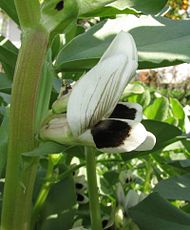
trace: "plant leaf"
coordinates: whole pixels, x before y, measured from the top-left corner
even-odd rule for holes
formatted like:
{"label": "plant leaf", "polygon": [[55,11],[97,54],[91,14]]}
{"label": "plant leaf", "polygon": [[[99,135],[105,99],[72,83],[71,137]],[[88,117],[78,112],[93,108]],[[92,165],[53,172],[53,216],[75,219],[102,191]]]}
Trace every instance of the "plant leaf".
{"label": "plant leaf", "polygon": [[0,179],[2,175],[2,173],[5,168],[7,157],[7,153],[8,137],[8,111],[7,109],[4,113],[4,118],[2,123],[0,127],[0,160],[1,158],[0,163]]}
{"label": "plant leaf", "polygon": [[167,98],[165,97],[159,97],[161,98],[156,98],[153,102],[153,104],[149,105],[144,111],[145,116],[149,119],[160,120],[158,121],[163,121],[167,118],[169,109],[169,102]]}
{"label": "plant leaf", "polygon": [[39,147],[38,147],[33,150],[29,152],[23,153],[24,156],[42,156],[47,155],[53,153],[59,153],[65,151],[63,150],[67,148],[66,146],[64,149],[64,146],[60,144],[58,144],[54,142],[44,142],[40,143]]}
{"label": "plant leaf", "polygon": [[0,73],[0,91],[7,90],[7,89],[11,89],[11,85],[12,83],[4,73]]}
{"label": "plant leaf", "polygon": [[186,174],[186,175],[171,177],[168,179],[160,181],[155,187],[154,190],[155,192],[159,192],[161,196],[167,199],[175,200],[179,200],[190,201],[189,192],[190,194],[190,174]]}
{"label": "plant leaf", "polygon": [[173,206],[167,201],[160,196],[159,194],[155,193],[154,193],[150,195],[136,206],[132,208],[129,209],[129,214],[132,218],[138,225],[140,229],[153,230],[151,229],[157,230],[161,230],[159,229],[166,230],[188,230],[190,227],[190,215],[189,215]]}
{"label": "plant leaf", "polygon": [[86,10],[86,8],[81,11],[82,17],[94,17],[98,16],[103,17],[114,16],[117,14],[134,14],[138,12],[141,12],[145,14],[155,14],[159,12],[164,7],[167,2],[167,0],[158,0],[154,1],[148,0],[141,1],[141,0],[116,0],[118,1],[113,1],[113,3],[107,4],[104,6],[103,7],[103,3],[105,4],[106,1],[100,2],[102,2],[102,6],[95,9],[95,8],[96,7],[92,8],[92,4],[89,4],[89,6]]}
{"label": "plant leaf", "polygon": [[67,230],[71,228],[72,228],[73,221],[75,212],[74,207],[74,206],[76,202],[76,196],[73,178],[71,174],[68,175],[70,176],[68,176],[61,181],[53,185],[53,187],[51,188],[46,201],[41,215],[43,219],[42,221],[42,225],[39,229],[46,230],[59,229],[63,230]]}
{"label": "plant leaf", "polygon": [[2,36],[0,36],[0,61],[6,73],[9,78],[10,79],[14,78],[13,77],[15,67],[18,53],[18,49],[8,40]]}
{"label": "plant leaf", "polygon": [[80,71],[92,68],[98,61],[113,39],[117,33],[121,31],[121,30],[128,31],[132,34],[135,40],[138,52],[139,60],[139,67],[140,69],[171,65],[177,64],[190,61],[190,49],[189,45],[190,33],[189,31],[190,25],[187,20],[180,20],[176,21],[161,17],[143,16],[139,18],[133,15],[128,15],[115,19],[111,19],[100,22],[84,33],[76,37],[61,50],[57,58],[55,68],[56,66],[57,71]]}
{"label": "plant leaf", "polygon": [[12,19],[18,24],[19,24],[19,21],[15,6],[14,1],[15,0],[1,0],[0,3],[0,8],[4,10],[7,14]]}

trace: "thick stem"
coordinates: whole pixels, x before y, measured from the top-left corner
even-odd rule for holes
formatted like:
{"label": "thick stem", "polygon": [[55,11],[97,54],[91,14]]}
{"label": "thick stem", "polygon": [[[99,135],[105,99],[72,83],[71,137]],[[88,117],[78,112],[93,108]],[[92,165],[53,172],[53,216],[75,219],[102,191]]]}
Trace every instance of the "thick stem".
{"label": "thick stem", "polygon": [[32,30],[28,30],[23,33],[22,45],[19,54],[15,71],[12,92],[9,125],[9,135],[8,154],[5,185],[3,199],[3,204],[1,226],[1,230],[26,230],[30,229],[30,223],[32,203],[32,196],[38,162],[38,159],[34,158],[22,159],[22,153],[25,152],[30,151],[36,146],[35,139],[36,106],[37,94],[41,71],[47,48],[48,38],[48,33],[42,28],[40,27]]}
{"label": "thick stem", "polygon": [[90,205],[90,206],[91,226],[92,230],[102,230],[102,226],[101,219],[99,203],[98,194],[97,180],[96,171],[96,158],[95,151],[93,148],[89,147],[85,147],[86,160],[87,166],[87,174],[88,186],[88,190]]}

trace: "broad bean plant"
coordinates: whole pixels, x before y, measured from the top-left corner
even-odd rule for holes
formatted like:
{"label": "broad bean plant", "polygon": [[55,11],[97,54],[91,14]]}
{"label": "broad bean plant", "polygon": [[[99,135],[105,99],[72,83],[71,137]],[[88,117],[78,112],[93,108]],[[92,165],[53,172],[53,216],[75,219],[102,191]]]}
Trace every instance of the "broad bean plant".
{"label": "broad bean plant", "polygon": [[148,69],[174,65],[190,61],[189,31],[189,20],[175,20],[167,18],[169,8],[166,0],[123,1],[117,0],[1,0],[0,7],[4,14],[16,23],[21,32],[21,45],[19,49],[4,36],[0,35],[0,169],[1,185],[0,190],[1,230],[69,230],[74,229],[111,230],[146,230],[153,229],[158,230],[169,229],[184,230],[190,228],[190,199],[188,187],[190,186],[189,161],[190,146],[189,133],[190,124],[187,109],[174,97],[161,94],[140,82],[134,81],[136,72],[142,69]]}

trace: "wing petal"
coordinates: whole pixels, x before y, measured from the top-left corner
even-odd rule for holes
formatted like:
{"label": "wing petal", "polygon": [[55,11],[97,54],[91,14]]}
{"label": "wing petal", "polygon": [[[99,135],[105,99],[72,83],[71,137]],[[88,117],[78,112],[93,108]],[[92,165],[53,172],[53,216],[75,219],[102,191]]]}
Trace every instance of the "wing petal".
{"label": "wing petal", "polygon": [[84,143],[85,140],[87,145],[95,145],[100,151],[112,153],[129,152],[136,149],[139,146],[145,141],[147,136],[147,132],[143,125],[142,124],[135,121],[130,120],[114,119],[106,119],[101,121],[92,128],[91,131],[86,131],[85,133],[80,136],[80,140]]}
{"label": "wing petal", "polygon": [[152,150],[154,146],[156,143],[156,138],[152,133],[148,132],[147,133],[147,137],[143,143],[138,147],[134,150],[137,151],[145,151]]}

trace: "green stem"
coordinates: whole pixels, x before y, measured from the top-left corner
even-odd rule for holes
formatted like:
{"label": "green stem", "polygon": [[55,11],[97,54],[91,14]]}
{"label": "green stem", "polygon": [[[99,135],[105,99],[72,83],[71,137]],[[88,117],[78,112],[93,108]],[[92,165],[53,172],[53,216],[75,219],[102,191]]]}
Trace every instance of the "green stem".
{"label": "green stem", "polygon": [[89,200],[90,204],[90,208],[91,224],[92,230],[102,230],[102,226],[101,219],[99,203],[98,194],[97,180],[96,171],[96,158],[95,151],[93,148],[89,147],[85,147],[86,160],[87,168],[87,172],[88,188]]}
{"label": "green stem", "polygon": [[15,6],[16,6],[17,14],[18,15],[20,24],[22,29],[27,28],[34,28],[39,24],[40,20],[40,5],[39,0],[34,0],[30,1],[26,0],[14,0]]}
{"label": "green stem", "polygon": [[47,48],[48,38],[47,32],[40,26],[34,29],[29,29],[24,32],[23,35],[22,45],[19,54],[15,71],[12,91],[9,124],[9,132],[8,155],[6,173],[6,177],[3,200],[3,204],[1,226],[1,230],[26,230],[30,229],[30,223],[32,204],[32,196],[38,163],[38,159],[34,157],[28,158],[26,159],[22,158],[22,153],[30,151],[36,146],[35,136],[36,108],[37,95],[41,71]]}

